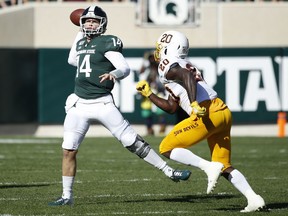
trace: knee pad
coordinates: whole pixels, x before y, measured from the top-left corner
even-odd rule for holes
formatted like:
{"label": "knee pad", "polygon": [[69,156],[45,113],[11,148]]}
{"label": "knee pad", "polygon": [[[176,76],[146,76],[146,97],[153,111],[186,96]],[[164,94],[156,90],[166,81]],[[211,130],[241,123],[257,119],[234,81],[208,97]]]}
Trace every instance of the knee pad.
{"label": "knee pad", "polygon": [[145,142],[143,138],[139,135],[137,135],[137,136],[134,143],[131,145],[126,147],[130,152],[134,153],[139,156],[139,157],[143,159],[144,158],[147,156],[151,148],[149,144]]}
{"label": "knee pad", "polygon": [[78,150],[79,147],[84,137],[84,135],[79,133],[70,132],[64,131],[63,141],[62,143],[62,147],[63,149],[72,150]]}

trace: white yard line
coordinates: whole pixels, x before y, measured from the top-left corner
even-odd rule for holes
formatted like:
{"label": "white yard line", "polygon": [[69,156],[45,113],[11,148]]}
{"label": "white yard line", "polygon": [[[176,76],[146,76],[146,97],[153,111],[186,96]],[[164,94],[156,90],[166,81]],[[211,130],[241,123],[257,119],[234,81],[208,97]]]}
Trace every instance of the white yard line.
{"label": "white yard line", "polygon": [[0,139],[0,144],[22,144],[33,143],[46,144],[59,143],[59,140],[53,139],[12,139],[6,138],[8,139],[3,138],[5,139]]}

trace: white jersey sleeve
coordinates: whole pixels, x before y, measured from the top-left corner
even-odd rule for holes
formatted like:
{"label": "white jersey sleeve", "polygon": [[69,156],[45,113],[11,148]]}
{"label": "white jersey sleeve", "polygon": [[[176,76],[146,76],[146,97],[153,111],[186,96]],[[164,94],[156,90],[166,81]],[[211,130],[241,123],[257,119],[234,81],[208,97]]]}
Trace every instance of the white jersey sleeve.
{"label": "white jersey sleeve", "polygon": [[116,69],[110,72],[110,74],[113,74],[117,80],[120,80],[126,78],[130,73],[130,68],[123,55],[119,52],[111,51],[109,51],[105,53],[105,57],[111,62]]}
{"label": "white jersey sleeve", "polygon": [[83,32],[78,32],[75,39],[74,40],[74,41],[69,53],[68,62],[70,65],[78,67],[77,66],[77,53],[76,48],[77,42],[83,38]]}

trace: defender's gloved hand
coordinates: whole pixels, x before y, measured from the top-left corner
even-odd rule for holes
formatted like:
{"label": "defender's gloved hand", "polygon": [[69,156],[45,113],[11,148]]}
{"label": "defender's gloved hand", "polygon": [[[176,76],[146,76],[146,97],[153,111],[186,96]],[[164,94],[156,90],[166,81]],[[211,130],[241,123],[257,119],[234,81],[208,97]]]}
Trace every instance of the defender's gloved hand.
{"label": "defender's gloved hand", "polygon": [[200,107],[197,101],[195,101],[191,103],[192,110],[192,114],[196,115],[198,117],[202,117],[206,115],[206,108],[204,107]]}
{"label": "defender's gloved hand", "polygon": [[148,97],[152,94],[152,92],[149,85],[147,81],[143,80],[141,81],[139,81],[136,86],[137,91],[143,95],[143,96]]}

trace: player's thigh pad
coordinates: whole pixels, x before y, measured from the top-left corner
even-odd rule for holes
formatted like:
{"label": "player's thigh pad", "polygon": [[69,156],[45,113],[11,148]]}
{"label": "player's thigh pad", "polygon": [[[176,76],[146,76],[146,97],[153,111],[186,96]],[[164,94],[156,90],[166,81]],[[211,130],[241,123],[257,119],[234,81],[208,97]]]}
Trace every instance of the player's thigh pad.
{"label": "player's thigh pad", "polygon": [[175,148],[186,148],[190,147],[195,144],[204,139],[207,134],[208,133],[206,128],[201,119],[194,121],[190,118],[187,118],[177,124],[162,141],[160,144],[159,149],[159,150],[162,155],[165,151],[166,152],[170,151]]}
{"label": "player's thigh pad", "polygon": [[79,146],[84,138],[87,131],[88,131],[89,127],[89,119],[84,115],[78,111],[75,107],[72,107],[67,114],[65,118],[64,125],[64,133],[62,147],[63,149],[76,150],[80,147]]}
{"label": "player's thigh pad", "polygon": [[230,135],[232,120],[231,113],[229,109],[225,109],[225,110],[212,114],[213,124],[217,126],[212,135],[207,138],[208,142],[211,153],[212,161],[215,161],[220,162],[227,168],[231,166],[231,135]]}
{"label": "player's thigh pad", "polygon": [[131,145],[135,142],[137,135],[136,131],[134,130],[130,124],[123,116],[118,109],[114,104],[115,103],[108,103],[104,105],[103,109],[101,109],[101,115],[99,115],[98,121],[100,121],[113,135],[115,137],[121,142],[124,147],[130,146]]}

